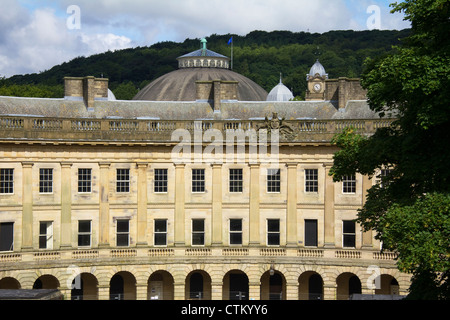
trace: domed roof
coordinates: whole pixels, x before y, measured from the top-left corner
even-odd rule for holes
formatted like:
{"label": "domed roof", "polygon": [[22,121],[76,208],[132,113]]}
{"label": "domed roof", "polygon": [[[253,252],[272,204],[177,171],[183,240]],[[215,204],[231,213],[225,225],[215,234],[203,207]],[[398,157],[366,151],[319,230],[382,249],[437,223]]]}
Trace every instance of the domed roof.
{"label": "domed roof", "polygon": [[294,98],[293,94],[282,82],[281,76],[280,78],[280,83],[271,90],[267,97],[266,101],[288,101]]}
{"label": "domed roof", "polygon": [[328,74],[326,73],[325,69],[318,59],[317,59],[313,66],[312,66],[308,75],[308,76],[313,77],[314,77],[318,74],[320,77],[324,77],[328,78]]}
{"label": "domed roof", "polygon": [[210,81],[218,79],[228,81],[238,81],[238,100],[243,101],[265,101],[268,93],[256,83],[244,76],[227,69],[217,68],[183,68],[171,72],[158,78],[139,91],[133,100],[160,101],[196,101],[196,81]]}
{"label": "domed roof", "polygon": [[229,70],[229,58],[214,52],[206,48],[206,39],[201,39],[202,48],[193,52],[184,55],[177,58],[179,65],[179,69],[164,75],[153,81],[137,93],[133,100],[160,101],[195,101],[197,95],[196,90],[196,81],[211,81],[215,80],[230,81],[238,81],[238,100],[243,101],[265,101],[268,93],[256,83],[244,76]]}

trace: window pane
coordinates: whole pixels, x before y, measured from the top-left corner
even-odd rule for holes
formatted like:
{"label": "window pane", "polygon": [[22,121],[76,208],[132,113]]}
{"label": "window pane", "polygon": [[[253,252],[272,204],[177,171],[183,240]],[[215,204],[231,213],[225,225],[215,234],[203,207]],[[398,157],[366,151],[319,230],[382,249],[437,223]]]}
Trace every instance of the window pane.
{"label": "window pane", "polygon": [[317,220],[305,220],[305,246],[317,246]]}
{"label": "window pane", "polygon": [[0,223],[0,251],[12,251],[14,250],[13,245],[13,223]]}
{"label": "window pane", "polygon": [[3,194],[11,194],[14,192],[13,187],[14,182],[13,181],[14,173],[13,175],[14,169],[0,169],[0,193]]}
{"label": "window pane", "polygon": [[268,222],[268,231],[271,232],[279,232],[279,220],[277,219],[269,219]]}
{"label": "window pane", "polygon": [[82,193],[85,192],[91,192],[91,181],[92,169],[80,169],[82,168],[78,169],[78,192]]}
{"label": "window pane", "polygon": [[121,192],[129,192],[130,184],[130,170],[128,169],[117,169],[116,186],[116,191],[120,193]]}
{"label": "window pane", "polygon": [[242,219],[230,219],[230,231],[242,231]]}
{"label": "window pane", "polygon": [[346,233],[355,233],[355,222],[353,221],[343,221],[343,232]]}
{"label": "window pane", "polygon": [[232,192],[242,192],[243,178],[243,173],[242,169],[230,169],[229,178],[229,191]]}
{"label": "window pane", "polygon": [[280,243],[280,237],[279,233],[268,233],[268,245],[279,245]]}
{"label": "window pane", "polygon": [[230,244],[237,245],[243,244],[242,243],[242,232],[231,232],[230,235]]}
{"label": "window pane", "polygon": [[197,233],[193,233],[192,236],[192,244],[195,245],[204,245],[204,234],[203,232],[199,232]]}
{"label": "window pane", "polygon": [[205,190],[205,170],[203,169],[193,169],[192,172],[192,192],[204,192]]}
{"label": "window pane", "polygon": [[280,192],[280,170],[278,169],[268,169],[267,176],[267,192]]}
{"label": "window pane", "polygon": [[128,240],[128,234],[117,234],[117,246],[127,246],[129,245]]}
{"label": "window pane", "polygon": [[318,192],[318,170],[316,169],[306,169],[305,172],[305,192]]}
{"label": "window pane", "polygon": [[40,169],[40,173],[39,178],[40,178],[39,183],[39,192],[42,193],[52,193],[53,173],[53,169]]}
{"label": "window pane", "polygon": [[91,245],[90,240],[90,234],[79,234],[78,237],[78,246],[89,246]]}
{"label": "window pane", "polygon": [[168,170],[166,169],[155,169],[154,174],[154,192],[159,192],[163,193],[167,192],[167,174]]}
{"label": "window pane", "polygon": [[166,232],[167,230],[167,225],[166,221],[168,220],[155,220],[155,232]]}
{"label": "window pane", "polygon": [[78,231],[81,232],[91,232],[91,221],[79,221],[78,226]]}
{"label": "window pane", "polygon": [[153,244],[158,245],[166,245],[166,234],[164,233],[158,233],[154,234],[155,243]]}
{"label": "window pane", "polygon": [[192,227],[193,231],[199,232],[203,232],[204,230],[204,220],[202,219],[195,219],[193,220],[192,221]]}
{"label": "window pane", "polygon": [[128,232],[129,230],[129,220],[117,220],[117,232]]}
{"label": "window pane", "polygon": [[350,247],[354,248],[355,246],[355,235],[344,235],[343,240],[343,246],[346,247]]}

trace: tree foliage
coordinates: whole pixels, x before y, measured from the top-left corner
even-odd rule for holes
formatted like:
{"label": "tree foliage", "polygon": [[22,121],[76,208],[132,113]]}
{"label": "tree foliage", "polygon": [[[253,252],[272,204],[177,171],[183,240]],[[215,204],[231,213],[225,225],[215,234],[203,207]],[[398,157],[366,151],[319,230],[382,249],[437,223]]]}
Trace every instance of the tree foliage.
{"label": "tree foliage", "polygon": [[[232,49],[227,43],[233,35],[234,70],[256,82],[268,92],[279,82],[279,73],[283,73],[283,83],[293,91],[294,95],[303,98],[306,90],[306,75],[319,54],[321,61],[331,77],[360,77],[365,57],[373,57],[391,51],[393,45],[398,44],[398,39],[408,34],[410,30],[396,31],[332,31],[321,34],[315,33],[280,31],[267,32],[263,31],[254,31],[244,36],[227,34],[223,35],[213,34],[207,38],[209,49],[229,57]],[[131,83],[139,90],[147,83],[177,68],[176,58],[189,52],[199,49],[200,44],[199,39],[186,39],[183,43],[161,42],[148,47],[111,51],[86,57],[79,57],[38,74],[18,75],[6,79],[4,86],[41,84],[54,87],[62,85],[64,76],[92,76],[109,78],[109,86],[116,96],[122,96],[123,86]]]}
{"label": "tree foliage", "polygon": [[381,169],[390,168],[389,174],[383,178],[382,184],[375,185],[369,190],[366,203],[358,213],[358,221],[365,230],[372,229],[377,232],[377,238],[383,241],[383,247],[398,253],[398,265],[400,270],[414,274],[409,296],[416,298],[449,299],[449,217],[450,171],[448,167],[450,152],[447,144],[450,140],[450,42],[448,36],[450,29],[450,2],[446,0],[406,0],[401,3],[393,3],[393,12],[402,11],[412,24],[412,32],[391,54],[367,61],[361,84],[368,90],[368,99],[371,109],[383,116],[391,115],[397,118],[391,127],[378,129],[372,137],[361,137],[349,128],[333,140],[340,149],[334,156],[334,165],[331,171],[335,181],[340,180],[342,175],[358,173],[373,176]]}

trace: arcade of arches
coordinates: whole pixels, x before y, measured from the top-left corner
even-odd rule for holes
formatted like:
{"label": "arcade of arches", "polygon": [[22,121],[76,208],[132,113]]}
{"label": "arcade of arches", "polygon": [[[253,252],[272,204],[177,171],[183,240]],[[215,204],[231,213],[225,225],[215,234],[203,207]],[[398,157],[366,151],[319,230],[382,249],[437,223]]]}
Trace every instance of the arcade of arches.
{"label": "arcade of arches", "polygon": [[[385,270],[388,274],[381,273],[377,279],[361,268],[357,270],[353,267],[330,270],[323,269],[298,271],[302,273],[296,273],[291,270],[277,270],[276,266],[271,265],[264,270],[249,270],[231,269],[220,274],[216,272],[211,273],[196,267],[184,274],[178,270],[147,269],[146,271],[135,267],[118,269],[114,271],[99,267],[83,271],[86,268],[68,269],[50,269],[18,274],[4,277],[0,279],[0,289],[59,289],[65,295],[65,299],[81,300],[224,300],[348,300],[354,293],[376,294],[399,294],[402,283],[407,283],[401,274],[391,270]],[[374,279],[377,289],[368,288],[369,280]]]}

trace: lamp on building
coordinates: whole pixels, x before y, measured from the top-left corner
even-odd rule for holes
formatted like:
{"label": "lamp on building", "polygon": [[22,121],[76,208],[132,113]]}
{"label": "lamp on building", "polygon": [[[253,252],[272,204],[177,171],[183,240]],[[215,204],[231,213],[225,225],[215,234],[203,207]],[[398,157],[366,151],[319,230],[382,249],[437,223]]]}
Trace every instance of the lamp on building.
{"label": "lamp on building", "polygon": [[274,265],[274,264],[272,261],[269,271],[270,276],[273,276],[275,272]]}

